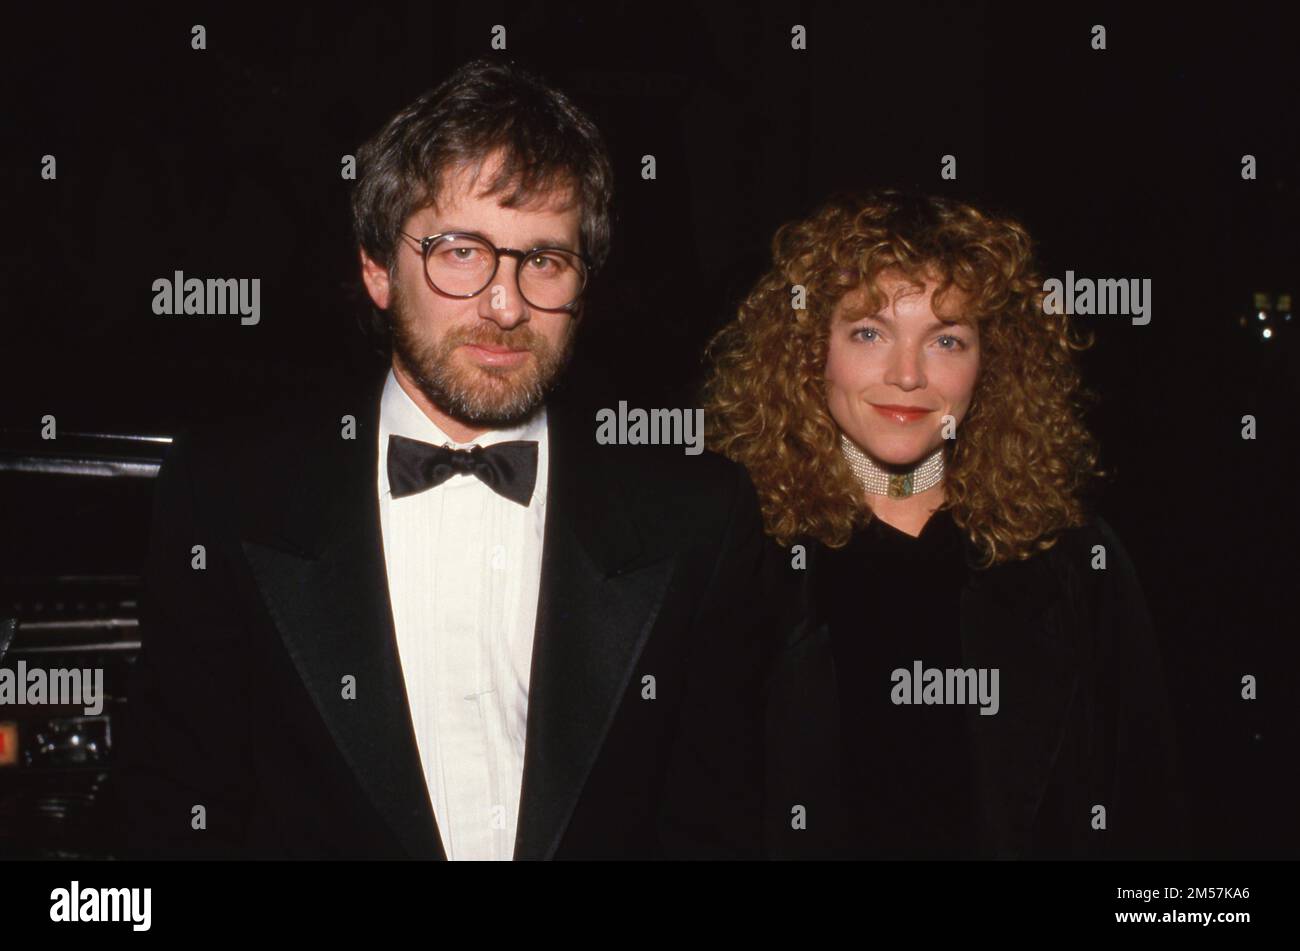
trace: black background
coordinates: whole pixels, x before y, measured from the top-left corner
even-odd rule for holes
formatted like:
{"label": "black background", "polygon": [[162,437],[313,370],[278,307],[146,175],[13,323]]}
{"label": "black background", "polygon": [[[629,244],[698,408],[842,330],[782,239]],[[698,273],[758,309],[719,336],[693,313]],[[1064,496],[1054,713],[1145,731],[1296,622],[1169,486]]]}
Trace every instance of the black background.
{"label": "black background", "polygon": [[[1178,722],[1192,856],[1298,856],[1296,577],[1296,325],[1262,341],[1251,310],[1252,292],[1296,292],[1300,214],[1296,40],[1279,7],[1151,8],[1115,3],[1025,8],[970,4],[767,3],[730,5],[515,3],[272,6],[186,3],[9,11],[0,34],[0,105],[0,427],[34,432],[47,412],[66,430],[168,434],[192,422],[254,407],[276,392],[376,368],[355,321],[363,311],[340,164],[394,112],[470,57],[489,54],[492,25],[506,25],[509,56],[541,73],[594,115],[614,155],[618,193],[614,251],[592,294],[574,367],[575,383],[616,380],[615,397],[640,406],[694,406],[703,346],[765,267],[772,232],[840,187],[915,185],[1019,216],[1039,242],[1045,274],[1152,279],[1152,323],[1138,327],[1121,317],[1089,317],[1098,345],[1083,358],[1087,382],[1102,398],[1090,420],[1114,475],[1099,502],[1136,561],[1159,631]],[[262,278],[261,319],[154,317],[151,282],[178,269],[188,276]],[[11,554],[68,513],[31,512],[9,499],[3,542]],[[143,526],[118,541],[125,561],[139,557]],[[957,156],[958,181],[940,180],[940,156]],[[1241,180],[1241,155],[1258,157],[1258,181]],[[1259,700],[1240,699],[1242,675],[1258,677]],[[808,50],[790,50],[790,27],[807,26]],[[641,180],[641,155],[656,155],[658,180]],[[40,179],[42,155],[58,158],[57,181]],[[1092,24],[1107,27],[1107,50],[1091,50]],[[207,27],[207,50],[190,49],[193,24]],[[1242,415],[1257,417],[1258,438],[1241,439]]]}

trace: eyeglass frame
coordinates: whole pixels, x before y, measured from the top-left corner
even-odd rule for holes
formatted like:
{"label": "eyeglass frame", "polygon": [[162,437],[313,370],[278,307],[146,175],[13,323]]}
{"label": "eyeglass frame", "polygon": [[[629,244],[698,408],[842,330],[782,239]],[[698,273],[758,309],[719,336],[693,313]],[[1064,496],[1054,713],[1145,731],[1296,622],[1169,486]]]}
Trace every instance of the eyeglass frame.
{"label": "eyeglass frame", "polygon": [[[516,259],[516,288],[521,297],[530,307],[549,312],[573,311],[585,292],[596,269],[587,256],[571,249],[555,246],[540,246],[524,251],[516,249],[498,247],[486,237],[478,233],[461,231],[443,232],[420,238],[399,229],[400,234],[418,243],[426,281],[435,292],[457,299],[472,299],[487,290],[492,284],[499,270],[502,255]],[[452,236],[472,238],[483,243],[495,253],[494,269],[484,285],[478,290],[469,294],[454,294],[437,287],[428,272],[428,260],[429,250],[438,239]],[[538,306],[529,301],[523,291],[520,280],[522,269],[522,261],[541,251],[557,251],[577,257],[584,266],[582,285],[572,301],[562,307],[548,308]]]}

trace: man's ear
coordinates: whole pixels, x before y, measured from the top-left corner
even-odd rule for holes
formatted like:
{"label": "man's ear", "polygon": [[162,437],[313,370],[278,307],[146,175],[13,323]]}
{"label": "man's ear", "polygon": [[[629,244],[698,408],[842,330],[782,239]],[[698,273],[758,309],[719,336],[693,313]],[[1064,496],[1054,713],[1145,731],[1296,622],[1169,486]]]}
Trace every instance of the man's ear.
{"label": "man's ear", "polygon": [[390,304],[391,296],[391,284],[387,268],[370,258],[363,248],[359,253],[362,277],[363,282],[372,301],[381,310],[387,310]]}

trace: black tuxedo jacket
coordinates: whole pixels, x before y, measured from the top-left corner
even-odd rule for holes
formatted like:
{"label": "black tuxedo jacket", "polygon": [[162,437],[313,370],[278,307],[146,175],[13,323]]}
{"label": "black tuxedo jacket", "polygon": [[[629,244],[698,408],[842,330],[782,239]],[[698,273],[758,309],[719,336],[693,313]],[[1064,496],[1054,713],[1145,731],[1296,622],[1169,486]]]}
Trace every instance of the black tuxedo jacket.
{"label": "black tuxedo jacket", "polygon": [[[290,402],[255,419],[192,429],[173,442],[158,478],[141,623],[143,646],[131,688],[119,791],[128,819],[128,855],[444,859],[410,720],[390,608],[376,492],[377,430],[382,379],[351,395],[335,393]],[[757,500],[744,469],[712,453],[688,457],[681,447],[597,445],[594,408],[554,400],[549,406],[549,492],[527,719],[525,758],[515,858],[756,857],[761,844],[762,679],[771,638],[760,575],[764,546]],[[344,415],[355,418],[355,439],[343,439]],[[206,567],[192,568],[197,544],[205,547]],[[355,699],[345,699],[345,678],[355,678]]]}
{"label": "black tuxedo jacket", "polygon": [[[1165,858],[1178,855],[1184,809],[1178,787],[1174,728],[1155,636],[1133,565],[1115,533],[1096,518],[1086,526],[1065,531],[1054,547],[1029,559],[970,573],[960,598],[960,636],[965,667],[999,668],[1000,711],[984,717],[972,706],[967,720],[974,763],[978,850],[971,858]],[[846,849],[842,834],[850,810],[866,808],[869,791],[845,789],[840,771],[840,724],[836,662],[832,638],[812,594],[824,547],[807,539],[807,567],[794,571],[788,551],[771,584],[794,585],[800,595],[788,600],[787,646],[775,665],[767,706],[765,839],[771,856],[779,858],[871,858]],[[1093,829],[1093,806],[1106,808],[1106,829]],[[794,828],[791,810],[798,805],[806,810],[806,828]],[[1106,548],[1106,569],[1091,568],[1096,545]],[[863,636],[870,636],[870,604],[863,604]]]}

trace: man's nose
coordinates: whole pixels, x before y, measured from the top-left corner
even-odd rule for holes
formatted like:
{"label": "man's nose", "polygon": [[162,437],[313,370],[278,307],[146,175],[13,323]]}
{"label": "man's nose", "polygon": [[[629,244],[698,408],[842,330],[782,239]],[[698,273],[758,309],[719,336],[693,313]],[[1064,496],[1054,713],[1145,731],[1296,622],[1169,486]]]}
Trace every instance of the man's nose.
{"label": "man's nose", "polygon": [[479,316],[494,321],[503,329],[509,329],[528,319],[528,306],[518,289],[517,274],[519,262],[512,258],[503,256],[496,274],[491,284],[480,296],[478,311]]}

